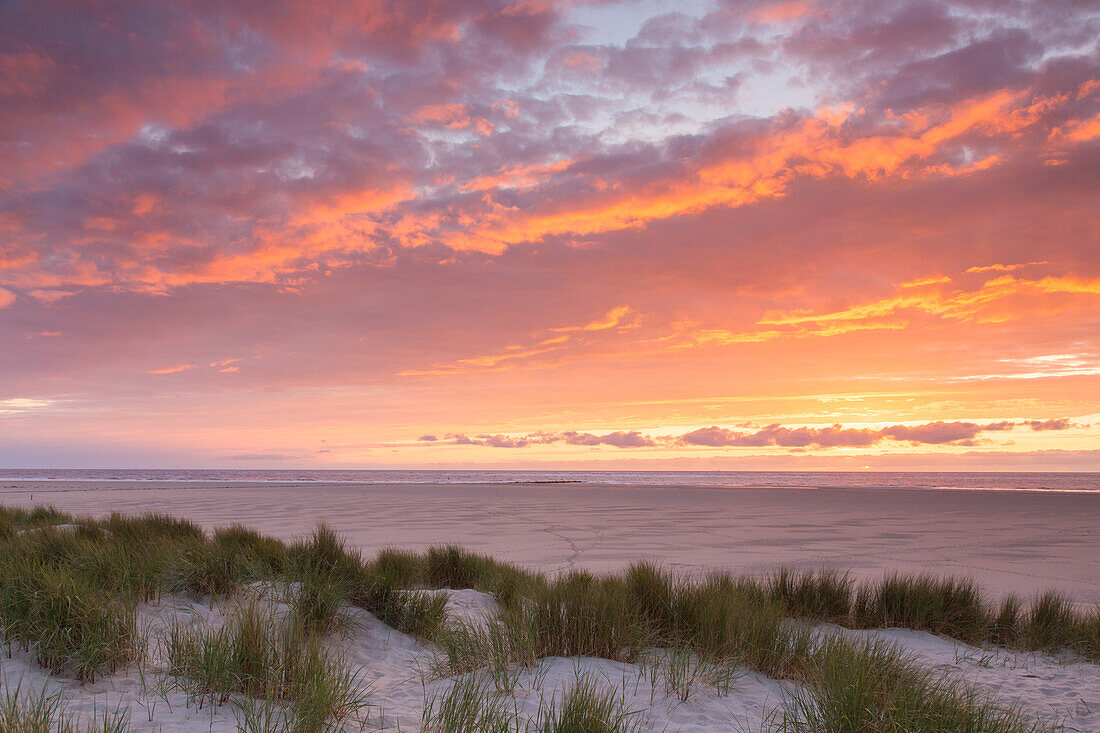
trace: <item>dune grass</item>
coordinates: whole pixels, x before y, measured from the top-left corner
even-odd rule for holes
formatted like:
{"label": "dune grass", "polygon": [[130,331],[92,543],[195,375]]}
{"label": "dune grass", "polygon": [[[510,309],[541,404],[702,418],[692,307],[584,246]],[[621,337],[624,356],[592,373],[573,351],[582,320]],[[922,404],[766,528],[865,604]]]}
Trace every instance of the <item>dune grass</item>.
{"label": "dune grass", "polygon": [[73,545],[78,541],[71,537],[65,538],[54,530],[45,530],[38,536],[23,535],[8,539],[0,552],[0,624],[5,643],[20,645],[33,652],[41,665],[57,673],[70,673],[82,681],[93,681],[100,673],[110,673],[132,659],[136,651],[136,633],[135,607],[132,600],[116,597],[88,577],[71,571],[52,553],[65,545]]}
{"label": "dune grass", "polygon": [[92,715],[90,719],[82,719],[66,712],[63,697],[59,694],[50,694],[44,689],[34,693],[22,693],[21,683],[14,688],[5,689],[0,702],[0,731],[7,733],[126,733],[132,729],[128,711],[105,709]]}
{"label": "dune grass", "polygon": [[431,588],[472,589],[491,594],[503,605],[507,606],[545,585],[545,578],[541,575],[495,559],[490,556],[471,552],[455,545],[436,545],[421,553],[393,548],[384,549],[371,561],[369,570],[372,576],[393,588]]}
{"label": "dune grass", "polygon": [[805,628],[786,622],[781,608],[753,588],[716,575],[701,583],[684,582],[651,565],[635,564],[621,577],[598,577],[578,571],[546,583],[538,593],[517,605],[505,608],[487,625],[451,625],[437,638],[444,655],[437,668],[437,674],[455,674],[486,667],[498,675],[510,664],[529,666],[544,656],[589,656],[636,663],[647,648],[679,648],[705,659],[735,662],[773,676],[795,676],[811,640]]}
{"label": "dune grass", "polygon": [[615,690],[588,674],[579,674],[569,687],[553,694],[549,699],[541,698],[536,713],[528,720],[523,719],[513,698],[503,694],[485,679],[472,673],[458,677],[446,694],[429,697],[422,719],[421,733],[633,733],[641,729],[640,711],[629,710],[621,690]]}
{"label": "dune grass", "polygon": [[290,730],[302,733],[319,732],[357,716],[366,705],[367,688],[342,657],[326,649],[320,636],[293,617],[280,619],[271,609],[254,602],[241,604],[225,625],[214,629],[175,623],[169,630],[166,646],[170,673],[176,677],[180,686],[199,704],[221,705],[234,698],[275,701],[286,705],[278,714]]}
{"label": "dune grass", "polygon": [[601,685],[590,675],[580,674],[570,688],[564,691],[559,699],[555,694],[545,706],[541,705],[531,729],[537,733],[632,733],[640,729],[641,723],[638,711],[629,710],[621,694],[605,685]]}
{"label": "dune grass", "polygon": [[428,696],[422,718],[421,733],[519,733],[523,730],[515,702],[501,695],[483,679],[474,674],[460,676],[446,694]]}
{"label": "dune grass", "polygon": [[965,733],[1038,733],[1058,730],[1056,725],[1042,723],[1014,708],[994,705],[973,689],[951,675],[922,668],[891,645],[880,642],[856,643],[828,637],[810,656],[804,686],[793,693],[772,722],[775,730],[785,733],[847,733],[851,731],[904,731],[908,733],[940,733],[946,731]]}
{"label": "dune grass", "polygon": [[[698,583],[680,579],[651,565],[635,564],[621,576],[598,577],[576,572],[548,583],[538,595],[517,606],[505,608],[488,625],[452,624],[438,637],[442,651],[436,672],[441,677],[484,670],[499,692],[510,692],[512,667],[529,667],[544,656],[592,656],[647,665],[643,649],[666,649],[660,662],[667,692],[684,701],[691,693],[691,683],[713,670],[752,669],[774,678],[799,682],[800,689],[773,723],[777,730],[821,733],[857,731],[971,731],[975,733],[1018,733],[1054,730],[1017,710],[1000,708],[956,679],[927,672],[893,648],[883,644],[856,644],[826,637],[788,619],[785,593],[800,597],[799,586],[813,585],[801,579],[755,582],[715,574]],[[811,601],[810,607],[830,618],[844,619],[835,592],[840,576],[825,578],[832,606]],[[1063,618],[1064,609],[1055,606],[1047,613],[1051,619]]]}

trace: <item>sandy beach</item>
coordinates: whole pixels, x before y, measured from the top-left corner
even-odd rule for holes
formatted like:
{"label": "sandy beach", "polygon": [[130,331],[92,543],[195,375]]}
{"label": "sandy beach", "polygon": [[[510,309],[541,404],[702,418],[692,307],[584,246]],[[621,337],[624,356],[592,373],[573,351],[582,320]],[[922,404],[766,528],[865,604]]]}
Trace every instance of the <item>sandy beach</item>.
{"label": "sandy beach", "polygon": [[[158,511],[190,519],[207,530],[239,523],[284,540],[319,541],[312,528],[324,520],[366,556],[391,545],[415,550],[450,541],[548,575],[581,568],[616,573],[638,559],[650,560],[677,574],[700,576],[706,569],[761,576],[781,566],[803,569],[837,568],[871,580],[893,570],[973,577],[990,596],[1058,589],[1084,610],[1097,598],[1096,494],[1026,492],[596,486],[551,484],[258,484],[77,482],[5,482],[0,488],[0,505],[51,505],[77,516]],[[273,630],[298,618],[300,582],[284,579],[241,582],[219,596],[175,589],[162,577],[164,592],[137,603],[134,611],[139,653],[111,672],[85,680],[64,669],[47,670],[29,645],[11,643],[0,665],[0,686],[29,705],[35,695],[56,695],[70,719],[87,722],[124,714],[122,730],[166,732],[285,730],[247,723],[247,702],[240,696],[219,700],[196,690],[176,667],[180,629],[215,635],[238,624],[246,608],[265,608]],[[516,732],[538,730],[550,704],[584,683],[609,691],[630,720],[621,731],[759,733],[777,731],[777,716],[790,715],[796,700],[818,695],[821,682],[736,662],[728,667],[708,667],[701,656],[679,667],[672,648],[655,647],[631,655],[545,654],[508,665],[506,686],[488,696],[508,706]],[[331,730],[416,731],[483,730],[448,727],[435,715],[471,678],[489,686],[502,684],[490,667],[476,666],[471,677],[441,665],[450,653],[445,634],[500,627],[507,601],[468,586],[440,584],[418,592],[446,602],[441,612],[451,632],[404,633],[347,596],[334,611],[338,622],[319,637],[331,658],[348,668],[362,691],[363,709]],[[859,650],[871,642],[949,685],[957,700],[974,699],[1069,733],[1095,731],[1100,723],[1100,678],[1095,661],[1064,649],[1004,648],[909,628],[859,628],[792,616],[782,626],[814,639],[798,654],[809,655],[835,641]],[[36,528],[8,535],[13,546],[34,547]],[[56,525],[62,536],[76,528],[69,516]]]}
{"label": "sandy beach", "polygon": [[15,506],[49,504],[76,514],[164,512],[190,519],[209,529],[238,522],[285,540],[304,535],[324,520],[366,554],[391,545],[417,549],[446,541],[545,573],[580,567],[596,571],[616,570],[644,558],[678,571],[725,570],[760,575],[783,565],[797,569],[834,568],[851,572],[855,578],[876,578],[891,570],[974,577],[991,595],[1014,593],[1027,597],[1047,588],[1063,592],[1082,604],[1100,603],[1100,494],[1018,491],[871,489],[728,488],[675,486],[597,486],[573,484],[385,484],[5,481],[0,484],[0,503]]}

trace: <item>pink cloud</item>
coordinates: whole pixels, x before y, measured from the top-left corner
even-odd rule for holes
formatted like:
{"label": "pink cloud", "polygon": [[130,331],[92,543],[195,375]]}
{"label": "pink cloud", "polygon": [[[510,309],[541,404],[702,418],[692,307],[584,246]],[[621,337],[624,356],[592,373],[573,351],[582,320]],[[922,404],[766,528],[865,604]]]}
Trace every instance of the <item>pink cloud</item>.
{"label": "pink cloud", "polygon": [[[60,2],[0,4],[0,255],[0,393],[70,397],[119,416],[185,382],[194,415],[179,420],[181,430],[226,405],[258,424],[273,401],[297,424],[391,433],[412,424],[449,425],[471,442],[536,445],[547,435],[480,433],[484,425],[727,425],[750,419],[775,426],[695,430],[692,446],[735,441],[775,448],[881,445],[953,446],[994,436],[996,424],[953,419],[1024,403],[1039,414],[1090,414],[1088,381],[1100,368],[1093,344],[1100,265],[1096,208],[1100,66],[1092,50],[1100,22],[1090,6],[1053,3],[986,4],[979,19],[966,2],[745,2],[692,6],[648,17],[645,4],[619,9],[640,14],[633,38],[580,27],[575,4],[412,0],[408,3],[96,4]],[[911,403],[884,397],[863,415],[786,401],[805,391],[885,394],[915,384]],[[558,448],[669,449],[659,439],[626,427],[554,438]],[[1032,430],[1017,423],[1019,441],[1076,440],[1080,431]],[[142,375],[149,364],[195,366],[177,381]],[[892,436],[842,426],[872,416],[898,425]],[[815,411],[841,426],[805,428],[784,423]],[[1072,355],[1062,366],[1028,360],[1044,354]],[[328,405],[332,415],[306,415],[313,403]]]}
{"label": "pink cloud", "polygon": [[[840,447],[868,447],[888,441],[918,445],[974,446],[981,433],[1009,431],[1018,424],[1031,426],[1033,430],[1063,430],[1073,425],[1068,418],[1043,421],[1026,421],[1022,423],[1006,420],[985,424],[963,421],[936,421],[919,425],[891,425],[876,429],[862,428],[846,428],[840,424],[823,427],[789,427],[773,424],[751,431],[714,426],[697,429],[681,435],[655,438],[636,431],[615,431],[603,434],[572,431],[557,433],[540,432],[523,435],[483,434],[472,437],[462,434],[449,434],[446,439],[453,445],[477,445],[502,448],[523,448],[560,442],[576,446],[591,446],[608,445],[620,448],[687,447],[772,447],[826,449]],[[430,435],[419,438],[421,442],[435,442],[435,436]]]}

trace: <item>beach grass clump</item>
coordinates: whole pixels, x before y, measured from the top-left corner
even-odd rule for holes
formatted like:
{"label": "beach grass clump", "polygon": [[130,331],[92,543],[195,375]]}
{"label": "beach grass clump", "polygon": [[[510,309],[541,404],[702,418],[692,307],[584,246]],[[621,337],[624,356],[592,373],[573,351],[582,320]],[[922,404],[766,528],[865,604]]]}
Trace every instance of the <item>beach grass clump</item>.
{"label": "beach grass clump", "polygon": [[[523,595],[528,595],[544,584],[544,580],[540,575],[526,571],[512,564],[499,561],[487,555],[471,552],[455,545],[429,547],[423,558],[423,581],[429,588],[475,589],[492,595],[503,605],[510,605]],[[392,567],[402,558],[391,553],[385,560]]]}
{"label": "beach grass clump", "polygon": [[8,541],[0,551],[0,623],[6,643],[18,643],[33,652],[40,664],[57,673],[70,673],[83,682],[92,681],[101,674],[112,672],[135,657],[137,636],[135,607],[132,601],[116,597],[69,567],[38,556],[27,550],[32,541]]}
{"label": "beach grass clump", "polygon": [[699,583],[675,578],[668,572],[647,564],[635,564],[627,570],[624,581],[627,607],[637,609],[643,618],[644,638],[649,645],[687,649],[705,659],[735,661],[768,674],[783,676],[795,674],[801,657],[809,644],[809,637],[803,627],[789,623],[782,605],[773,600],[754,583],[736,580],[725,574],[712,574]]}
{"label": "beach grass clump", "polygon": [[458,676],[446,694],[429,696],[423,712],[421,730],[425,733],[519,733],[523,730],[514,701],[497,693],[487,681],[474,674]]}
{"label": "beach grass clump", "polygon": [[125,733],[132,730],[129,711],[122,709],[97,711],[89,718],[82,719],[66,712],[64,699],[60,693],[50,693],[44,688],[36,693],[22,694],[22,683],[4,690],[4,695],[0,700],[0,731],[7,733]]}
{"label": "beach grass clump", "polygon": [[1025,637],[1027,645],[1033,648],[1048,650],[1055,650],[1072,646],[1075,640],[1074,628],[1077,624],[1072,603],[1067,597],[1055,592],[1046,592],[1037,596],[1032,603],[1024,626],[1020,633]]}
{"label": "beach grass clump", "polygon": [[852,731],[904,731],[908,733],[941,733],[945,731],[976,733],[1038,733],[1057,729],[1024,714],[1015,708],[997,706],[958,679],[946,674],[923,668],[891,646],[882,642],[854,643],[837,638],[826,638],[811,656],[806,683],[801,689],[794,691],[778,713],[775,728],[783,733],[848,733]]}
{"label": "beach grass clump", "polygon": [[350,579],[360,576],[364,570],[364,562],[360,554],[349,549],[345,540],[329,526],[323,523],[318,525],[308,539],[294,544],[288,549],[290,574],[306,572],[336,575]]}
{"label": "beach grass clump", "polygon": [[529,640],[536,657],[555,656],[592,656],[621,661],[633,661],[639,652],[653,641],[640,610],[631,603],[621,580],[611,577],[598,577],[584,571],[574,571],[548,583],[546,587],[523,603],[504,609],[502,616],[515,638]]}
{"label": "beach grass clump", "polygon": [[278,719],[290,730],[311,733],[328,730],[342,722],[357,717],[366,705],[367,688],[340,655],[326,649],[320,636],[296,621],[295,617],[281,618],[271,609],[253,601],[241,604],[225,624],[217,628],[206,628],[178,623],[169,628],[166,641],[169,671],[192,699],[218,706],[234,699],[244,702],[249,698],[281,703]]}
{"label": "beach grass clump", "polygon": [[155,543],[172,542],[193,542],[205,540],[205,534],[199,526],[187,520],[156,512],[151,512],[140,515],[125,515],[118,513],[113,513],[96,524],[118,541],[127,545],[151,546]]}
{"label": "beach grass clump", "polygon": [[510,694],[514,691],[521,668],[534,666],[538,661],[539,656],[531,626],[525,623],[516,624],[514,614],[507,614],[503,619],[484,624],[459,621],[446,624],[436,635],[434,641],[443,652],[433,660],[431,673],[436,679],[485,671],[498,692]]}
{"label": "beach grass clump", "polygon": [[437,665],[438,674],[458,674],[486,667],[495,680],[507,679],[508,664],[529,666],[542,657],[592,656],[624,662],[637,662],[647,648],[676,648],[724,669],[734,662],[774,676],[797,676],[812,642],[806,627],[788,622],[781,607],[750,585],[741,584],[726,576],[713,576],[700,584],[680,580],[653,566],[638,563],[623,576],[598,577],[578,571],[548,582],[536,595],[512,607],[506,607],[488,624],[451,624],[436,638],[444,657]]}
{"label": "beach grass clump", "polygon": [[1002,599],[993,618],[989,639],[992,643],[1007,646],[1017,643],[1024,611],[1021,601],[1017,596],[1010,594]]}
{"label": "beach grass clump", "polygon": [[402,632],[426,639],[431,638],[443,626],[446,598],[401,587],[392,574],[379,572],[376,564],[364,562],[360,555],[348,549],[342,538],[325,525],[320,525],[308,541],[292,547],[286,578],[293,582],[295,589],[291,596],[292,607],[300,622],[312,630],[326,632],[335,625],[342,606],[347,603],[367,610],[383,622]]}
{"label": "beach grass clump", "polygon": [[382,579],[389,585],[408,588],[417,585],[423,584],[426,573],[424,566],[424,557],[420,554],[412,551],[395,548],[384,548],[378,552],[371,563],[371,571],[374,576]]}
{"label": "beach grass clump", "polygon": [[30,509],[20,507],[0,506],[0,538],[13,536],[26,530],[71,523],[72,517],[52,506],[39,505]]}
{"label": "beach grass clump", "polygon": [[1074,645],[1075,650],[1082,656],[1095,662],[1100,661],[1100,606],[1094,606],[1091,610],[1079,613],[1075,625],[1076,631]]}
{"label": "beach grass clump", "polygon": [[940,578],[930,575],[913,575],[889,574],[877,583],[859,586],[852,609],[852,624],[858,628],[899,627],[935,632],[973,643],[980,643],[987,639],[992,625],[991,612],[984,601],[980,590],[971,579]]}
{"label": "beach grass clump", "polygon": [[337,625],[342,608],[349,593],[350,587],[346,579],[342,575],[317,567],[308,567],[302,572],[294,576],[295,580],[289,584],[290,590],[289,598],[291,607],[296,620],[308,630],[324,633],[331,631]]}
{"label": "beach grass clump", "polygon": [[781,604],[789,615],[821,621],[841,621],[850,614],[853,594],[853,584],[850,575],[833,570],[798,573],[782,568],[767,578],[766,587],[769,597]]}
{"label": "beach grass clump", "polygon": [[25,527],[40,527],[71,523],[72,519],[71,515],[62,512],[52,505],[38,505],[31,509],[26,515]]}
{"label": "beach grass clump", "polygon": [[436,674],[443,676],[465,673],[487,667],[499,683],[510,664],[529,666],[544,656],[593,656],[622,661],[633,661],[652,639],[643,625],[641,614],[629,606],[622,582],[613,577],[601,578],[582,572],[573,572],[549,582],[538,594],[514,605],[502,607],[497,616],[484,624],[451,621],[434,638],[444,655],[435,665]]}
{"label": "beach grass clump", "polygon": [[206,542],[194,542],[180,548],[165,570],[163,586],[169,593],[186,593],[198,598],[223,599],[229,596],[247,581],[256,578],[256,568],[249,555],[239,548],[231,545]]}
{"label": "beach grass clump", "polygon": [[446,597],[400,587],[387,577],[373,577],[367,576],[353,588],[348,597],[348,602],[371,613],[382,622],[401,632],[427,640],[435,639],[444,626]]}
{"label": "beach grass clump", "polygon": [[562,693],[560,699],[555,695],[544,708],[540,700],[540,709],[531,728],[537,733],[631,733],[640,729],[642,721],[639,716],[640,711],[629,710],[622,694],[607,686],[599,684],[591,674],[580,674],[570,688]]}
{"label": "beach grass clump", "polygon": [[228,551],[241,553],[253,560],[254,564],[266,574],[277,575],[283,572],[286,567],[288,552],[286,545],[278,540],[261,534],[240,524],[233,524],[226,527],[219,527],[213,531],[212,544],[226,548]]}

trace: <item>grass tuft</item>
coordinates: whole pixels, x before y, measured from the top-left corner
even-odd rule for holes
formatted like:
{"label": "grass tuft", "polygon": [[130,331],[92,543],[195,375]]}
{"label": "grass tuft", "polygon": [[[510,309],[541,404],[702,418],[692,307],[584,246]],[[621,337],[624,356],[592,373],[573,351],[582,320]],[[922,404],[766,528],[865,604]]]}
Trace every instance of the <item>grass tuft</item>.
{"label": "grass tuft", "polygon": [[516,707],[509,699],[496,693],[490,685],[476,675],[461,675],[445,695],[430,696],[423,712],[422,725],[423,733],[520,733],[521,729]]}
{"label": "grass tuft", "polygon": [[978,644],[987,638],[991,626],[990,613],[983,600],[981,592],[971,579],[939,578],[928,575],[911,576],[891,574],[875,585],[862,586],[857,592],[853,610],[853,623],[856,627],[873,628],[894,626],[934,632]]}
{"label": "grass tuft", "polygon": [[13,689],[8,687],[0,701],[0,731],[7,733],[125,733],[132,730],[129,712],[121,709],[105,710],[101,713],[93,713],[91,719],[81,719],[66,712],[64,698],[59,694],[50,694],[43,688],[39,693],[21,694],[21,682]]}
{"label": "grass tuft", "polygon": [[778,572],[768,578],[766,585],[769,596],[784,607],[789,614],[820,621],[841,621],[851,613],[853,583],[847,574],[831,570],[796,574],[782,567]]}
{"label": "grass tuft", "polygon": [[11,546],[0,557],[0,623],[5,641],[19,643],[34,653],[39,663],[56,673],[70,673],[83,682],[93,681],[100,674],[113,672],[135,657],[137,629],[134,603],[112,596],[87,578],[25,552],[11,552]]}
{"label": "grass tuft", "polygon": [[904,731],[908,733],[941,733],[945,731],[963,731],[971,733],[1037,733],[1056,730],[1014,709],[994,706],[972,689],[953,677],[922,668],[889,645],[878,642],[855,644],[836,638],[829,638],[813,653],[808,671],[808,684],[800,691],[794,692],[780,713],[777,728],[783,733],[846,733],[850,731]]}
{"label": "grass tuft", "polygon": [[640,729],[641,721],[637,711],[628,710],[622,695],[616,695],[613,689],[599,685],[591,675],[579,675],[573,686],[564,692],[560,700],[554,697],[545,708],[540,708],[535,729],[541,733],[630,733]]}
{"label": "grass tuft", "polygon": [[227,544],[195,543],[184,548],[166,570],[164,587],[170,593],[187,593],[199,598],[224,599],[233,593],[247,580],[254,576],[254,566],[250,561],[249,555],[238,548]]}
{"label": "grass tuft", "polygon": [[296,733],[311,733],[329,730],[331,726],[357,717],[366,705],[367,688],[349,668],[344,658],[325,649],[320,636],[292,619],[281,619],[272,611],[253,601],[241,605],[227,624],[215,629],[176,624],[169,629],[166,644],[170,673],[178,678],[180,686],[194,699],[218,706],[236,698],[245,704],[244,719],[256,722],[256,708],[247,704],[247,698],[285,703],[285,710],[278,711],[278,718]]}

